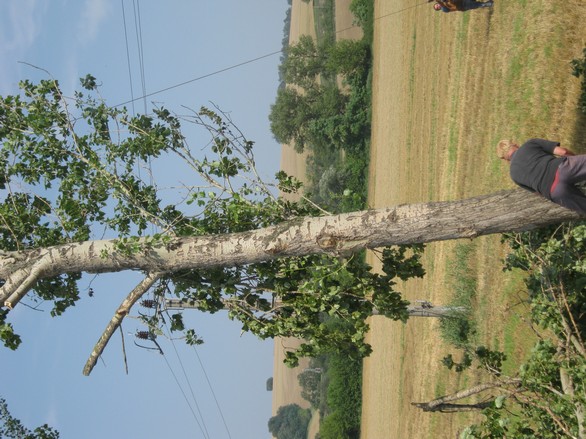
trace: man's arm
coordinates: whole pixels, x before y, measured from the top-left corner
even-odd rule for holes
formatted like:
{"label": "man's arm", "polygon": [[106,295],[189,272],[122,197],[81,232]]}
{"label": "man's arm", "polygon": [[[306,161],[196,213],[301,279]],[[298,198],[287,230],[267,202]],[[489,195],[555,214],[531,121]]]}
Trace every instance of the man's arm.
{"label": "man's arm", "polygon": [[442,10],[445,12],[457,11],[457,6],[450,0],[437,0],[438,3],[442,6]]}
{"label": "man's arm", "polygon": [[553,151],[553,154],[559,156],[574,156],[575,154],[571,151],[565,148],[558,146],[556,146]]}

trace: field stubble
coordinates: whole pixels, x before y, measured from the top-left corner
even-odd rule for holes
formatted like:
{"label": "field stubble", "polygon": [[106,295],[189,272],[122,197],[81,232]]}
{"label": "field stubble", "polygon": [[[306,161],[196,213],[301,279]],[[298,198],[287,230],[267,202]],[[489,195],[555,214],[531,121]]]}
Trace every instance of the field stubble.
{"label": "field stubble", "polygon": [[[494,155],[494,145],[501,138],[525,139],[531,137],[553,138],[578,151],[586,151],[584,119],[575,111],[580,82],[570,74],[569,60],[580,56],[586,43],[586,11],[581,0],[496,1],[492,9],[449,14],[435,13],[429,4],[408,8],[399,0],[377,1],[375,7],[373,102],[373,129],[369,186],[369,203],[373,207],[434,200],[447,200],[478,195],[512,187],[504,167]],[[405,325],[374,316],[368,338],[375,352],[364,362],[362,439],[453,438],[466,424],[475,420],[474,415],[423,413],[409,403],[430,400],[442,393],[455,391],[461,386],[481,382],[484,376],[476,372],[460,377],[446,371],[439,361],[452,349],[440,340],[438,323],[430,319],[412,319]],[[521,309],[514,305],[523,294],[519,279],[501,271],[505,249],[498,236],[477,239],[469,261],[454,261],[455,242],[435,243],[428,246],[425,254],[426,278],[404,283],[401,288],[408,300],[426,299],[438,305],[451,300],[449,264],[465,262],[475,269],[477,280],[477,310],[481,342],[493,347],[510,347],[518,357],[524,355],[515,336],[505,341],[505,329]]]}

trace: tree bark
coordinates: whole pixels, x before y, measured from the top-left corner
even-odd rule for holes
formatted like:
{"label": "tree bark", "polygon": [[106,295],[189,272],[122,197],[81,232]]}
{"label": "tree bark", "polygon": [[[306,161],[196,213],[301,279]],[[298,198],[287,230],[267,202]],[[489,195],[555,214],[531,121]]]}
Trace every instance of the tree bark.
{"label": "tree bark", "polygon": [[[454,402],[480,393],[493,388],[504,388],[510,386],[517,386],[521,384],[521,379],[513,378],[509,379],[480,384],[457,392],[449,395],[444,396],[428,402],[411,404],[425,411],[444,411],[445,409],[449,409],[454,412],[454,408],[458,407],[459,405],[452,403]],[[476,409],[486,407],[481,407],[482,403],[480,404],[465,404],[460,406],[468,410],[472,407]]]}
{"label": "tree bark", "polygon": [[488,401],[471,404],[465,404],[443,403],[437,405],[432,407],[428,407],[425,403],[413,403],[411,404],[421,409],[426,412],[454,413],[459,412],[465,412],[472,411],[483,410],[493,405],[493,401],[492,400]]}
{"label": "tree bark", "polygon": [[83,369],[83,374],[89,376],[95,365],[105,348],[114,332],[119,328],[123,320],[133,306],[150,288],[160,277],[161,273],[150,273],[134,288],[121,304],[114,315],[96,344],[87,361]]}
{"label": "tree bark", "polygon": [[117,240],[96,240],[17,252],[0,253],[0,277],[6,281],[0,290],[0,302],[11,309],[32,287],[37,280],[69,272],[85,272],[98,273],[128,270],[141,270],[147,272],[172,272],[184,269],[245,265],[279,258],[320,253],[345,254],[365,249],[400,244],[411,244],[481,236],[495,233],[530,230],[551,224],[581,218],[579,214],[548,201],[537,195],[518,189],[458,201],[409,204],[379,209],[312,218],[298,218],[274,226],[242,233],[172,238],[164,245],[153,245],[149,238],[142,238],[136,242],[144,247],[140,251],[129,255],[116,250]]}

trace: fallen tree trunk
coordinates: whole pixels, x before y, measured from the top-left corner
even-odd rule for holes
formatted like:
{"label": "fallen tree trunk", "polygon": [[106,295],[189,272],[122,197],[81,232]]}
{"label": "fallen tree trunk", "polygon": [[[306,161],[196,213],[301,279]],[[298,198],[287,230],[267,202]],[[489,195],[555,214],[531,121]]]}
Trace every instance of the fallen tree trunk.
{"label": "fallen tree trunk", "polygon": [[529,230],[564,221],[580,219],[578,214],[524,190],[512,190],[458,201],[409,204],[379,209],[319,217],[298,218],[273,226],[247,232],[219,235],[171,237],[159,243],[151,237],[138,238],[131,243],[135,251],[124,251],[125,243],[115,239],[90,241],[29,250],[0,253],[0,277],[6,282],[0,289],[0,302],[10,309],[31,289],[37,280],[73,272],[99,273],[132,270],[164,273],[187,269],[201,269],[251,264],[283,257],[301,256],[320,253],[347,254],[369,248],[476,237],[489,234]]}

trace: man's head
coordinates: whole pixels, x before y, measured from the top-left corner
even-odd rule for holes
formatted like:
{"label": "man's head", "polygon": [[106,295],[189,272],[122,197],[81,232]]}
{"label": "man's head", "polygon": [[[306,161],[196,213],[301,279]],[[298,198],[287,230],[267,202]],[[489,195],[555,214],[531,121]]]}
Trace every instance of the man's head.
{"label": "man's head", "polygon": [[498,157],[505,160],[510,161],[512,154],[518,149],[519,145],[515,142],[509,139],[505,139],[498,142],[496,148],[496,152]]}
{"label": "man's head", "polygon": [[442,7],[441,6],[439,3],[435,3],[433,6],[434,10],[438,11],[441,10]]}

